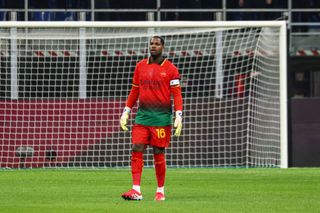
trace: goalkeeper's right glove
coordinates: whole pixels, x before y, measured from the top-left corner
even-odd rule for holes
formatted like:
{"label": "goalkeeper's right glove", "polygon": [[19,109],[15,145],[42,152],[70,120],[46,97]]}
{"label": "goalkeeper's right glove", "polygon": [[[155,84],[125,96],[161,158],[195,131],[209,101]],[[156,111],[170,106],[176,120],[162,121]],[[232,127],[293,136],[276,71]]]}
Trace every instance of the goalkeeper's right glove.
{"label": "goalkeeper's right glove", "polygon": [[120,125],[122,130],[124,131],[128,131],[127,122],[128,124],[129,114],[131,110],[129,107],[125,107],[121,116],[120,121]]}
{"label": "goalkeeper's right glove", "polygon": [[176,136],[180,136],[182,128],[182,111],[176,111],[175,114],[175,120],[174,125],[175,131],[174,135]]}

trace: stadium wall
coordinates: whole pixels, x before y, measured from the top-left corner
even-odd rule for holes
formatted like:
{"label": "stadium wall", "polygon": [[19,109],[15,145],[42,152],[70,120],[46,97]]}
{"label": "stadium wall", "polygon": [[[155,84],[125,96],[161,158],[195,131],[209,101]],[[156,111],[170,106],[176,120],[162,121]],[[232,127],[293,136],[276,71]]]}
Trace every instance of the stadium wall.
{"label": "stadium wall", "polygon": [[292,115],[292,166],[297,167],[320,167],[320,131],[319,133],[320,125],[320,110],[316,110],[320,108],[320,98],[311,98],[307,99],[291,99]]}

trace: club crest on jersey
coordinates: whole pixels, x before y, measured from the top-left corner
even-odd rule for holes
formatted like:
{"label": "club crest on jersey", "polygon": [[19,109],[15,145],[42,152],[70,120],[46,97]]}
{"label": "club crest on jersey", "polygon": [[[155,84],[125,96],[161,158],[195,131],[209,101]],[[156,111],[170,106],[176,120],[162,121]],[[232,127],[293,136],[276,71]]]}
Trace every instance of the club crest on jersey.
{"label": "club crest on jersey", "polygon": [[167,74],[163,72],[159,74],[163,77],[166,77],[167,75]]}

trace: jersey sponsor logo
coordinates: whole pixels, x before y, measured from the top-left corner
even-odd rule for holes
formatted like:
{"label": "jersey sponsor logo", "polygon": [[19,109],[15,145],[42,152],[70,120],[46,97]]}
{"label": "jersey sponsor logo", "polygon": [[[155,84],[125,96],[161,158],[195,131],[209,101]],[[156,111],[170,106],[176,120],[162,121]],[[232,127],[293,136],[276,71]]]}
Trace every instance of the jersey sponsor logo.
{"label": "jersey sponsor logo", "polygon": [[179,79],[175,79],[170,81],[170,86],[177,85],[181,84],[180,83]]}
{"label": "jersey sponsor logo", "polygon": [[160,89],[160,85],[162,83],[158,80],[140,80],[140,84],[143,90],[158,90]]}

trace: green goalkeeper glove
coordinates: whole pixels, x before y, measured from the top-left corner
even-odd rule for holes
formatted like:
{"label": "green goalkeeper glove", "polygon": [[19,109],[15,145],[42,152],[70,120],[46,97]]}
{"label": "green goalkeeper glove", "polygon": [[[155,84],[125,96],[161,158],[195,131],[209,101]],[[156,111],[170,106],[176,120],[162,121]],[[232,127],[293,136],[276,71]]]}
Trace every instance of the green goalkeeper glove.
{"label": "green goalkeeper glove", "polygon": [[182,128],[182,111],[176,111],[175,113],[175,117],[174,128],[176,129],[174,135],[176,136],[180,136]]}
{"label": "green goalkeeper glove", "polygon": [[121,116],[120,121],[120,125],[122,130],[124,131],[128,131],[127,123],[128,123],[129,116],[131,109],[129,107],[125,107]]}

